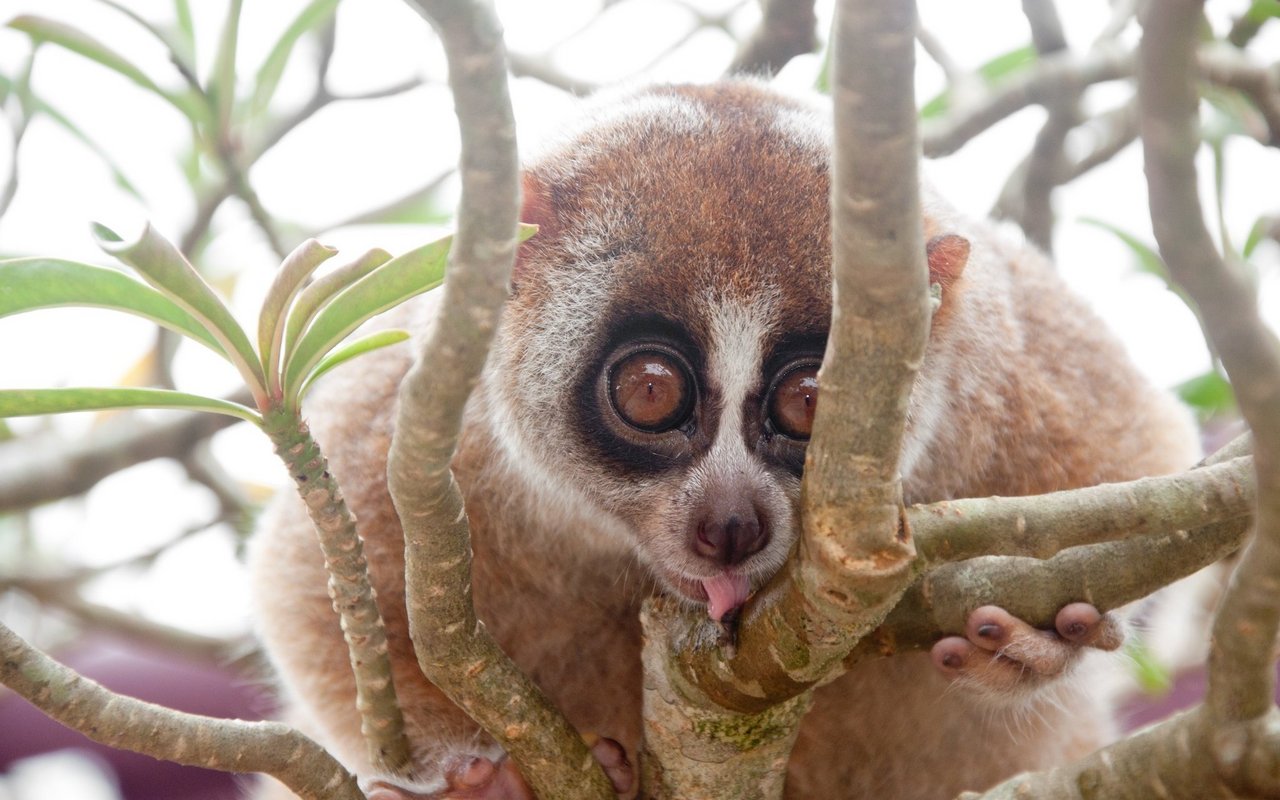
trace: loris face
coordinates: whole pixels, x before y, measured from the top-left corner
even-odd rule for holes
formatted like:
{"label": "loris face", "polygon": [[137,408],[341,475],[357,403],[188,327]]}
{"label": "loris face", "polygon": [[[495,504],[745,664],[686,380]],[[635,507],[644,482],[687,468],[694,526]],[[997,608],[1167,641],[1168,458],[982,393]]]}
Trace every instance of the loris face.
{"label": "loris face", "polygon": [[670,592],[707,606],[717,620],[781,566],[796,536],[795,503],[817,396],[816,373],[822,357],[830,310],[826,164],[822,117],[745,85],[728,89],[658,89],[609,106],[526,172],[524,218],[542,227],[521,253],[504,322],[496,391],[506,446],[548,486],[568,487],[547,501],[569,503],[600,528],[619,532]]}

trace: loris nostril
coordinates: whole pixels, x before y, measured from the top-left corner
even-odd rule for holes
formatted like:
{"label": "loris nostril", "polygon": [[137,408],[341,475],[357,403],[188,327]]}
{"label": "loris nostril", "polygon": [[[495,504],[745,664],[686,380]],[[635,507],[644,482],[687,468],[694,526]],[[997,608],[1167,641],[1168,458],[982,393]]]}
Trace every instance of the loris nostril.
{"label": "loris nostril", "polygon": [[693,548],[699,555],[712,559],[725,566],[737,565],[765,547],[768,541],[768,533],[757,514],[753,512],[748,517],[733,515],[723,518],[712,515],[698,522]]}

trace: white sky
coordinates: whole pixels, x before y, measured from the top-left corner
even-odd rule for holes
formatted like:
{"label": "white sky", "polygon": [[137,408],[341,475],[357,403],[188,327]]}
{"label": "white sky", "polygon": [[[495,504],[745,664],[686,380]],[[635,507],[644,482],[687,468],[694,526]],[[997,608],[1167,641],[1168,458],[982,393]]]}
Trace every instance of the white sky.
{"label": "white sky", "polygon": [[[280,218],[317,230],[419,186],[451,164],[457,137],[440,56],[423,21],[398,0],[364,0],[342,4],[331,88],[339,92],[364,92],[423,75],[426,86],[385,102],[336,104],[292,134],[251,172],[264,205]],[[47,119],[33,123],[21,147],[19,195],[0,224],[0,255],[41,254],[107,263],[87,234],[91,219],[130,233],[148,219],[175,239],[193,215],[193,204],[178,165],[186,133],[180,116],[158,99],[76,56],[48,47],[39,56],[34,91],[57,106],[111,154],[144,195],[142,204],[119,189],[99,159]],[[1139,363],[1157,382],[1168,386],[1204,371],[1209,361],[1190,313],[1153,278],[1135,273],[1130,254],[1112,235],[1078,222],[1082,216],[1103,218],[1150,241],[1139,149],[1131,146],[1118,159],[1055,196],[1061,221],[1055,244],[1061,271],[1120,334]],[[106,481],[83,500],[39,509],[34,523],[50,549],[77,553],[88,563],[106,563],[157,542],[212,513],[206,494],[188,487],[178,466],[163,461],[139,467]],[[510,0],[497,3],[513,51],[536,54],[554,47],[558,68],[599,82],[626,77],[688,28],[688,9],[662,0],[623,3],[583,35],[575,35],[599,11],[595,2]],[[113,384],[130,369],[152,341],[149,325],[108,312],[58,311],[0,320],[0,387]],[[165,569],[111,582],[100,591],[121,608],[143,608],[155,619],[225,632],[244,626],[243,580],[227,537],[218,531],[195,538],[166,556]],[[1031,108],[1006,121],[954,156],[931,164],[930,173],[945,194],[970,215],[984,216],[1044,117]],[[973,66],[1028,42],[1026,26],[1017,0],[987,0],[981,3],[920,0],[921,18],[961,64]],[[156,42],[104,4],[90,0],[0,0],[0,22],[22,12],[55,17],[93,32],[170,87],[180,82]],[[1239,243],[1259,214],[1279,212],[1280,155],[1239,139],[1228,151],[1228,226]],[[275,262],[243,211],[232,203],[216,219],[217,236],[202,265],[213,275],[246,268],[259,277],[239,282],[236,307],[248,319]],[[303,4],[298,0],[246,1],[238,59],[245,88],[274,39]],[[645,74],[650,79],[712,80],[732,53],[732,43],[721,33],[703,32]],[[218,453],[252,480],[277,484],[282,477],[257,431],[242,426],[217,438]],[[523,79],[513,88],[522,137],[534,137],[568,104],[563,94]],[[421,242],[431,231],[364,227],[328,231],[321,239],[353,253],[374,245],[397,251]],[[218,394],[233,382],[232,372],[188,348],[177,369],[181,389]],[[1110,4],[1098,0],[1060,2],[1072,46],[1086,48],[1107,18]],[[208,71],[226,2],[194,1],[201,73]],[[291,108],[311,90],[306,46],[284,77],[279,101]],[[1258,256],[1266,271],[1261,302],[1274,323],[1280,316],[1277,247],[1267,246]],[[0,71],[12,77],[27,56],[26,36],[0,28]],[[819,60],[799,58],[781,78],[797,88],[811,85]],[[158,23],[172,18],[168,0],[134,0],[126,5]],[[942,83],[939,71],[922,54],[918,98],[929,98]],[[20,424],[83,433],[94,421],[82,417]],[[1089,92],[1087,103],[1105,108],[1124,96],[1126,90],[1106,85]],[[0,181],[12,170],[9,129],[0,129]],[[1280,40],[1273,33],[1253,47],[1270,63],[1280,59]],[[1247,2],[1210,3],[1218,28]],[[734,16],[735,27],[749,30],[758,14],[750,3]],[[733,7],[732,0],[705,0],[707,9]]]}

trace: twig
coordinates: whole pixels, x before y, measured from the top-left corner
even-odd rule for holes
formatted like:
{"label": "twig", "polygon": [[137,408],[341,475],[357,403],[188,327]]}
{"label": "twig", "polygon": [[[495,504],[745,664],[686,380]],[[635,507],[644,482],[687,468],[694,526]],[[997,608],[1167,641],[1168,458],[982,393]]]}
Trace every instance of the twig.
{"label": "twig", "polygon": [[1051,102],[1063,92],[1076,93],[1093,84],[1132,76],[1135,63],[1134,53],[1104,46],[1082,56],[1066,53],[1043,59],[1026,72],[988,93],[978,105],[957,109],[942,120],[927,124],[921,129],[924,154],[929,157],[950,155],[975,136],[1003,119],[1032,104]]}
{"label": "twig", "polygon": [[133,415],[122,415],[106,422],[82,439],[68,441],[49,434],[22,438],[0,444],[0,510],[10,511],[29,508],[40,503],[84,493],[105,477],[133,465],[152,459],[166,457],[179,458],[198,443],[239,420],[225,415],[179,412],[162,422],[141,422]]}
{"label": "twig", "polygon": [[1260,138],[1264,143],[1280,147],[1280,65],[1262,66],[1251,62],[1246,55],[1224,48],[1214,48],[1201,53],[1199,63],[1203,76],[1214,83],[1234,89],[1245,95],[1261,115],[1268,129],[1268,135]]}

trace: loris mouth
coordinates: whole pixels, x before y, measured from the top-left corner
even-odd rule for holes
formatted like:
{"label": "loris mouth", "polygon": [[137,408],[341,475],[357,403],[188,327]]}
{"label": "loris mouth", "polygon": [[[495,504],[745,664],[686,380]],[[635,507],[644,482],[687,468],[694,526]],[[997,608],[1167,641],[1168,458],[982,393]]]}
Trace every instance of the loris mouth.
{"label": "loris mouth", "polygon": [[664,582],[678,594],[693,602],[706,604],[708,615],[715,621],[720,622],[727,614],[740,608],[751,594],[751,581],[749,577],[740,573],[726,570],[708,578],[691,578],[665,569],[661,571]]}

